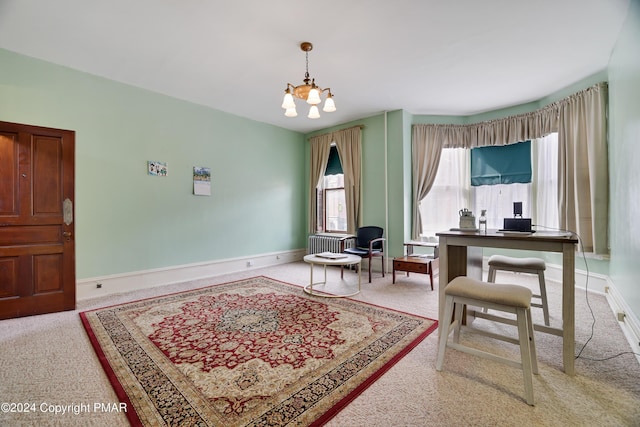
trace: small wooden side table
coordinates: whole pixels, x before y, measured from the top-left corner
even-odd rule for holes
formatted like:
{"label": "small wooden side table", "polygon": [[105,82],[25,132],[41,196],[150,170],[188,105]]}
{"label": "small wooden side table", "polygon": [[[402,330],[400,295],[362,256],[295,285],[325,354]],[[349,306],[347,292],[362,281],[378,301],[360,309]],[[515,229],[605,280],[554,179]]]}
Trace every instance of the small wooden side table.
{"label": "small wooden side table", "polygon": [[[396,271],[405,271],[408,277],[410,272],[426,274],[429,274],[430,278],[431,289],[433,290],[433,272],[435,268],[438,268],[439,262],[438,243],[432,242],[411,241],[403,244],[406,248],[406,256],[393,259],[393,284],[395,284],[396,276]],[[413,250],[414,246],[423,247],[434,247],[434,255],[430,256],[424,255],[414,255]]]}
{"label": "small wooden side table", "polygon": [[404,256],[404,257],[393,258],[393,284],[395,284],[396,276],[396,271],[403,271],[407,272],[407,276],[410,272],[426,274],[429,274],[430,278],[431,289],[434,290],[433,281],[433,274],[434,268],[437,268],[438,264],[438,258],[415,256]]}

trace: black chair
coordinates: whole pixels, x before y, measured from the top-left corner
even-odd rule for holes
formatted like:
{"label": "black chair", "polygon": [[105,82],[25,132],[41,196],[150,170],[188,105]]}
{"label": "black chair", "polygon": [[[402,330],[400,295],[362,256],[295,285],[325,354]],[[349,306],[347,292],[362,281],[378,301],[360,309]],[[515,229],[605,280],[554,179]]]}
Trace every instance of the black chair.
{"label": "black chair", "polygon": [[[383,236],[384,232],[383,228],[375,226],[365,226],[358,229],[355,237],[349,237],[345,239],[355,239],[355,246],[353,247],[344,249],[344,253],[355,255],[368,259],[369,277],[369,284],[371,282],[372,257],[381,257],[382,261],[382,275],[384,278],[385,272],[384,249],[384,243],[385,239]],[[343,269],[341,269],[341,277],[343,277]]]}

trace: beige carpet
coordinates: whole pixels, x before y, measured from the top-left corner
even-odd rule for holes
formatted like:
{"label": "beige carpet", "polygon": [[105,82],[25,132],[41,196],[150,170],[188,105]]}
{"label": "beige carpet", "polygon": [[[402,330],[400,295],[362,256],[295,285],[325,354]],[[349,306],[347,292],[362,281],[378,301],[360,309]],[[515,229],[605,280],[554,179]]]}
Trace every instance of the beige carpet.
{"label": "beige carpet", "polygon": [[[522,375],[518,370],[451,350],[447,354],[443,372],[435,372],[437,333],[430,335],[330,421],[329,426],[466,426],[470,425],[559,426],[640,426],[640,367],[634,355],[627,354],[604,361],[593,361],[631,350],[603,296],[590,294],[589,301],[597,318],[593,338],[576,362],[577,375],[571,378],[562,372],[561,342],[559,337],[536,333],[540,374],[534,377],[535,408],[524,404]],[[17,426],[48,425],[71,426],[127,426],[126,416],[116,411],[118,401],[81,325],[79,312],[125,302],[259,275],[263,275],[294,284],[305,285],[309,279],[308,265],[300,262],[279,267],[260,269],[185,284],[162,287],[80,302],[76,311],[0,321],[0,402],[35,404],[35,413],[0,412],[0,425]],[[375,304],[437,319],[437,291],[430,291],[427,277],[422,275],[399,276],[396,284],[392,286],[390,274],[384,279],[375,273],[373,284],[363,283],[363,292],[354,298]],[[591,334],[591,317],[583,291],[578,291],[576,297],[576,351],[580,350]],[[517,349],[506,343],[496,343],[487,338],[474,336],[470,338],[479,347],[517,356]],[[560,325],[560,287],[549,282],[552,325]],[[339,278],[339,270],[329,269],[330,280]],[[52,414],[53,410],[74,410],[80,413]],[[536,282],[520,275],[517,280],[523,284]],[[534,318],[541,319],[541,310],[534,309]],[[355,281],[354,273],[344,272],[347,278]]]}

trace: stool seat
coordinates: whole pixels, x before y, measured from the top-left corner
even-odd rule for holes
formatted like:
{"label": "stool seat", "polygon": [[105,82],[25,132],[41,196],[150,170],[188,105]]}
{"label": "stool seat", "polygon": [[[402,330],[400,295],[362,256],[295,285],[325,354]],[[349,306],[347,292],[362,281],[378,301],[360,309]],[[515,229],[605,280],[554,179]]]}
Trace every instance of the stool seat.
{"label": "stool seat", "polygon": [[[532,293],[529,288],[517,285],[507,284],[496,285],[477,280],[464,276],[457,276],[444,288],[445,300],[443,317],[440,321],[440,333],[436,366],[437,372],[442,370],[446,348],[450,347],[463,352],[518,368],[523,371],[525,395],[526,402],[530,405],[534,405],[533,385],[532,374],[538,374],[537,359],[533,327],[530,310]],[[466,326],[465,329],[493,338],[519,345],[520,349],[520,362],[494,353],[481,350],[461,343],[460,336],[463,308],[465,304],[496,310],[516,315],[516,323],[518,334],[518,339],[481,329]],[[452,343],[447,339],[452,331],[454,332]]]}
{"label": "stool seat", "polygon": [[539,288],[540,293],[531,295],[540,300],[540,303],[531,303],[531,306],[538,307],[543,309],[544,322],[546,326],[550,326],[549,310],[544,273],[546,265],[543,259],[531,257],[527,258],[521,258],[498,255],[492,255],[488,261],[489,270],[488,275],[488,282],[495,283],[496,271],[501,270],[521,273],[534,274],[538,276]]}
{"label": "stool seat", "polygon": [[530,289],[518,285],[504,284],[491,284],[477,280],[464,276],[459,276],[450,282],[445,289],[445,295],[449,295],[479,300],[513,307],[530,308],[532,293]]}
{"label": "stool seat", "polygon": [[501,267],[512,268],[528,269],[533,270],[546,270],[546,265],[543,259],[535,258],[532,257],[528,258],[518,258],[510,257],[499,255],[492,255],[488,261],[488,265],[500,269]]}

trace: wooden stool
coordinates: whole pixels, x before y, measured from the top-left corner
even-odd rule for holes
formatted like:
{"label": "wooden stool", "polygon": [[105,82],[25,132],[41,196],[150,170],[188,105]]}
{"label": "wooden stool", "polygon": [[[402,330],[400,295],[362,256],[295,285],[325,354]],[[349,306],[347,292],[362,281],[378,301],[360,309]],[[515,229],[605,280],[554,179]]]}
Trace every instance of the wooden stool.
{"label": "wooden stool", "polygon": [[[445,288],[445,301],[444,318],[440,320],[442,329],[440,333],[436,366],[436,371],[441,371],[443,363],[446,347],[451,347],[460,351],[512,366],[523,370],[526,403],[534,406],[532,373],[538,374],[538,369],[533,327],[531,319],[530,305],[532,293],[530,289],[516,285],[492,284],[486,283],[463,276],[459,276],[452,280]],[[520,362],[460,344],[459,338],[464,304],[472,305],[515,314],[518,333],[518,339],[465,326],[465,329],[491,337],[520,345],[521,360]],[[447,340],[452,329],[454,333],[452,343]],[[455,313],[454,320],[450,322]]]}
{"label": "wooden stool", "polygon": [[489,265],[488,282],[495,283],[496,270],[500,270],[533,274],[537,274],[539,283],[540,294],[533,294],[532,297],[539,298],[542,303],[531,303],[531,306],[538,307],[543,309],[544,322],[546,326],[550,326],[546,288],[544,274],[546,267],[544,260],[537,258],[517,258],[499,255],[494,255],[489,258],[488,265]]}

